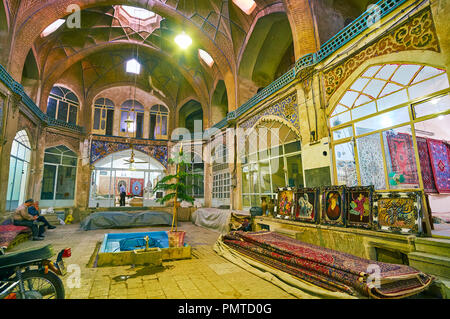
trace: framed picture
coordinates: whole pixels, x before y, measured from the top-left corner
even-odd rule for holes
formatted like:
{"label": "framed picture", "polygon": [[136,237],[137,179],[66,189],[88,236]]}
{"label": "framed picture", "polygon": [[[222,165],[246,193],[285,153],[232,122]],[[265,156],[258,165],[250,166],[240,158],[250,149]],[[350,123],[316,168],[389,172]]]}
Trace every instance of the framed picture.
{"label": "framed picture", "polygon": [[327,187],[323,187],[321,190],[322,193],[321,198],[322,199],[321,204],[322,211],[321,218],[321,224],[325,225],[329,225],[345,227],[346,223],[346,205],[345,186],[331,186]]}
{"label": "framed picture", "polygon": [[347,201],[346,216],[347,226],[354,227],[359,227],[368,229],[372,228],[372,222],[373,198],[374,186],[351,187],[347,187],[346,192],[347,198],[346,203]]}
{"label": "framed picture", "polygon": [[320,188],[298,188],[295,192],[294,197],[295,203],[294,214],[293,219],[297,221],[316,223],[318,220],[319,211],[318,207],[319,201]]}
{"label": "framed picture", "polygon": [[294,189],[290,188],[279,188],[278,191],[277,203],[277,207],[276,218],[285,219],[292,219],[292,218],[294,211]]}
{"label": "framed picture", "polygon": [[400,192],[376,192],[374,197],[373,221],[375,230],[403,234],[422,234],[422,215],[421,192],[418,191],[404,193]]}

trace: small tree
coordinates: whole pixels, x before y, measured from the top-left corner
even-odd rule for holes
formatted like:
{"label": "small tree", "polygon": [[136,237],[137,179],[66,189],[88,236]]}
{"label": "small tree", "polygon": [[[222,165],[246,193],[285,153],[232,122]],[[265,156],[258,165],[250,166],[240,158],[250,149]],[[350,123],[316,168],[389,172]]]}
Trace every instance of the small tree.
{"label": "small tree", "polygon": [[174,156],[175,157],[169,159],[169,164],[176,164],[176,175],[168,175],[161,179],[155,186],[152,193],[159,191],[171,191],[161,198],[157,200],[159,203],[164,204],[169,201],[173,199],[173,217],[171,231],[172,233],[175,226],[175,231],[177,231],[177,206],[178,200],[188,202],[193,204],[195,199],[187,194],[187,190],[192,187],[194,187],[197,185],[185,185],[184,181],[185,181],[187,177],[198,177],[202,175],[198,174],[186,173],[186,167],[187,163],[186,163],[182,148],[181,147],[179,153]]}

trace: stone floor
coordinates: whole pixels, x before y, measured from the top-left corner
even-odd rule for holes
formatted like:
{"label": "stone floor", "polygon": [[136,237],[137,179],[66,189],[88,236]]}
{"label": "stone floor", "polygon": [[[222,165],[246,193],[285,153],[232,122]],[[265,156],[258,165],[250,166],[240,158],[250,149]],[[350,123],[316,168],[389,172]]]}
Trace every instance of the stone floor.
{"label": "stone floor", "polygon": [[[138,299],[146,298],[155,299],[206,299],[210,298],[219,299],[294,299],[296,298],[276,286],[250,273],[220,257],[213,251],[212,246],[218,237],[218,233],[196,226],[189,222],[179,224],[179,230],[186,231],[185,242],[192,246],[192,259],[163,262],[162,268],[138,266],[134,269],[130,266],[89,268],[88,264],[98,242],[103,240],[104,233],[131,232],[168,230],[168,227],[135,228],[129,229],[111,229],[84,231],[79,228],[79,224],[59,226],[55,229],[46,232],[46,239],[42,241],[29,241],[14,247],[11,251],[37,247],[50,243],[54,246],[55,252],[66,247],[70,247],[72,251],[72,257],[65,259],[66,267],[75,269],[63,278],[67,299],[123,299],[127,298]],[[80,272],[80,287],[73,287],[77,274],[77,265]]]}

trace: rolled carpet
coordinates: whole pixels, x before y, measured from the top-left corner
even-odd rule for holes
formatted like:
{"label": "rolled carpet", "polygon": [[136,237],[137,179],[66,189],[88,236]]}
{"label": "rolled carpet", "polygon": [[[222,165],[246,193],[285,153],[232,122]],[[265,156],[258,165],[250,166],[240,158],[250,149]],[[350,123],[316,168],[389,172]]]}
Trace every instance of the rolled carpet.
{"label": "rolled carpet", "polygon": [[253,259],[294,276],[319,287],[332,291],[345,293],[356,296],[362,296],[374,298],[402,298],[416,294],[427,288],[434,278],[408,266],[378,262],[362,258],[349,254],[306,243],[272,232],[246,232],[236,231],[222,236],[223,243],[236,251]]}

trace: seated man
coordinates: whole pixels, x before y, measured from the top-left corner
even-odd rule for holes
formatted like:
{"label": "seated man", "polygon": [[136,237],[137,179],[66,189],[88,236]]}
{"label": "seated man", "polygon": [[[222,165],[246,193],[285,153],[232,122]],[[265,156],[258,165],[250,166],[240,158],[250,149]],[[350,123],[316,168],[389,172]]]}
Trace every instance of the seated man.
{"label": "seated man", "polygon": [[[40,216],[38,202],[32,202],[32,205],[28,207],[28,213],[33,216],[37,216],[37,221],[45,223],[44,224],[45,227],[46,225],[48,229],[52,229],[57,228],[48,222],[44,216]],[[33,200],[31,199],[30,199],[31,201]]]}
{"label": "seated man", "polygon": [[33,239],[34,241],[39,240],[43,240],[44,238],[43,234],[45,230],[44,226],[40,224],[37,220],[38,216],[33,216],[28,213],[28,208],[33,204],[33,200],[29,199],[22,205],[18,207],[14,213],[13,217],[14,221],[13,224],[17,226],[25,226],[31,228],[32,232]]}

